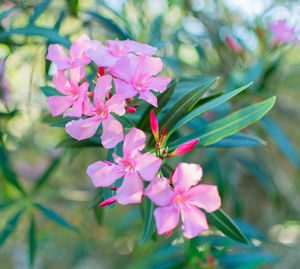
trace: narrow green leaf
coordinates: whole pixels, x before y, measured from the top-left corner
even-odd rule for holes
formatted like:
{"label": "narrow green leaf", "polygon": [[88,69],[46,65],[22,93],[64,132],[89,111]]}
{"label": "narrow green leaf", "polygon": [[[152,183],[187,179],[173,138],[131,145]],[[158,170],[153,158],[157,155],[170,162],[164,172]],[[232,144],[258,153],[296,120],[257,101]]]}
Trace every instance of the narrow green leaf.
{"label": "narrow green leaf", "polygon": [[245,236],[238,227],[228,215],[221,209],[211,213],[206,213],[207,219],[209,223],[213,225],[223,233],[227,236],[234,240],[244,243],[248,244],[249,243],[246,237]]}
{"label": "narrow green leaf", "polygon": [[4,19],[4,18],[10,14],[15,8],[16,7],[12,7],[12,8],[6,10],[0,13],[0,20]]}
{"label": "narrow green leaf", "polygon": [[46,97],[54,96],[59,95],[59,96],[63,96],[63,94],[57,91],[54,87],[48,86],[41,86],[40,88]]}
{"label": "narrow green leaf", "polygon": [[88,206],[88,210],[92,209],[92,208],[96,207],[104,200],[103,197],[103,190],[101,187],[96,189],[93,199],[90,202]]}
{"label": "narrow green leaf", "polygon": [[38,18],[45,10],[48,6],[50,4],[51,0],[43,0],[42,2],[34,7],[34,12],[32,16],[31,16],[29,20],[29,24],[33,24]]}
{"label": "narrow green leaf", "polygon": [[56,30],[48,28],[41,27],[33,25],[27,25],[26,27],[22,28],[17,28],[4,32],[0,32],[0,40],[2,40],[13,35],[37,36],[43,37],[47,39],[49,41],[53,43],[58,43],[66,47],[67,48],[69,48],[71,44],[69,40],[66,38],[61,36]]}
{"label": "narrow green leaf", "polygon": [[156,227],[155,226],[155,222],[153,213],[154,209],[154,205],[152,201],[150,199],[146,198],[147,199],[143,198],[145,199],[145,203],[144,226],[142,238],[139,244],[140,246],[142,245],[150,239],[155,231]]}
{"label": "narrow green leaf", "polygon": [[246,85],[230,92],[224,94],[199,107],[192,111],[180,120],[178,122],[170,131],[168,135],[170,136],[173,132],[194,118],[199,116],[210,109],[211,109],[225,102],[241,92],[250,86],[253,83],[250,83]]}
{"label": "narrow green leaf", "polygon": [[245,134],[240,133],[237,133],[230,135],[220,140],[215,143],[208,145],[210,147],[248,147],[265,145],[265,142],[262,140],[254,136],[252,136]]}
{"label": "narrow green leaf", "polygon": [[4,228],[0,234],[0,247],[1,247],[9,236],[15,229],[19,220],[19,219],[24,211],[24,209],[22,209],[18,211],[13,217],[9,219]]}
{"label": "narrow green leaf", "polygon": [[195,104],[200,100],[201,96],[207,92],[217,79],[214,79],[211,83],[211,81],[199,87],[198,87],[191,91],[175,103],[171,109],[166,113],[160,122],[160,128],[163,130],[166,126],[169,131],[170,129],[192,109]]}
{"label": "narrow green leaf", "polygon": [[62,217],[56,213],[56,212],[51,209],[45,207],[39,204],[35,203],[35,207],[39,209],[43,214],[53,221],[62,226],[70,230],[74,231],[78,231],[78,229],[72,225]]}
{"label": "narrow green leaf", "polygon": [[1,203],[0,206],[0,211],[3,210],[4,210],[8,207],[14,204],[16,201],[9,201],[7,202]]}
{"label": "narrow green leaf", "polygon": [[15,116],[18,112],[18,111],[19,110],[15,109],[9,112],[0,112],[0,119],[4,118],[9,119]]}
{"label": "narrow green leaf", "polygon": [[135,126],[135,124],[130,120],[126,117],[124,116],[120,116],[115,113],[112,113],[115,118],[122,124],[123,128],[131,128]]}
{"label": "narrow green leaf", "polygon": [[232,134],[241,130],[247,126],[258,120],[264,116],[273,106],[275,102],[276,98],[275,96],[264,101],[247,107],[243,109],[237,111],[221,119],[209,124],[193,133],[182,138],[176,140],[168,145],[169,149],[173,149],[187,141],[194,139],[199,139],[197,146],[206,146],[210,144],[214,143],[218,141],[224,137]]}
{"label": "narrow green leaf", "polygon": [[29,230],[28,236],[29,252],[29,264],[31,268],[33,268],[37,246],[36,238],[36,234],[35,221],[33,216],[32,216],[30,225]]}
{"label": "narrow green leaf", "polygon": [[56,148],[78,148],[95,147],[101,147],[102,145],[100,141],[95,141],[91,139],[90,139],[79,141],[70,137],[69,137],[59,142],[56,146]]}

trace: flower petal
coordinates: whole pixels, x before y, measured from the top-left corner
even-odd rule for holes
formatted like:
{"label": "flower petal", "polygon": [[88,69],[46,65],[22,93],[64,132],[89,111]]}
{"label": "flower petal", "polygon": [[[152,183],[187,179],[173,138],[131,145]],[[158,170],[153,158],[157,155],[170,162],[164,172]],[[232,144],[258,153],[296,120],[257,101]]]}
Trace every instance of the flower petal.
{"label": "flower petal", "polygon": [[114,94],[106,103],[107,108],[108,106],[108,112],[113,112],[120,116],[124,115],[126,111],[125,108],[125,102],[124,95],[120,94]]}
{"label": "flower petal", "polygon": [[191,186],[196,185],[201,179],[203,174],[202,169],[199,164],[189,163],[179,163],[173,174],[172,179],[174,187],[175,192],[178,193],[183,193],[188,190]]}
{"label": "flower petal", "polygon": [[187,238],[192,238],[196,236],[203,231],[208,229],[209,227],[207,223],[206,217],[204,213],[201,210],[194,206],[185,204],[186,205],[182,206],[180,212],[181,212],[182,224],[183,222],[182,228],[184,232],[184,236]]}
{"label": "flower petal", "polygon": [[171,78],[161,77],[153,77],[153,78],[149,80],[149,86],[148,84],[149,89],[153,90],[154,91],[162,93],[162,92],[166,90],[167,86],[171,81]]}
{"label": "flower petal", "polygon": [[70,58],[66,55],[62,47],[63,46],[61,46],[57,44],[50,44],[48,48],[48,53],[46,57],[46,59],[50,60],[50,61],[54,62],[57,67],[58,70],[62,70],[66,69],[71,66],[71,62]]}
{"label": "flower petal", "polygon": [[123,129],[122,124],[118,121],[110,114],[108,114],[106,118],[102,121],[103,132],[101,138],[102,143],[105,148],[112,148],[116,146],[117,144],[123,140]]}
{"label": "flower petal", "polygon": [[154,211],[154,215],[156,223],[157,231],[160,235],[168,232],[172,230],[178,225],[179,219],[179,209],[172,205],[169,206],[161,207],[155,209]]}
{"label": "flower petal", "polygon": [[95,117],[91,117],[86,119],[73,120],[67,123],[65,128],[67,133],[74,138],[78,140],[81,140],[89,138],[93,136],[96,132],[101,122],[100,120]]}
{"label": "flower petal", "polygon": [[154,94],[149,91],[145,90],[145,91],[140,92],[139,99],[143,99],[144,100],[150,104],[156,107],[157,107],[157,99]]}
{"label": "flower petal", "polygon": [[56,90],[66,95],[70,95],[72,92],[71,85],[65,74],[66,72],[62,70],[57,70],[56,74],[53,76],[53,80],[52,81],[55,86]]}
{"label": "flower petal", "polygon": [[118,189],[116,194],[117,196],[117,201],[121,204],[126,205],[124,204],[136,203],[140,203],[142,199],[143,191],[143,183],[141,179],[137,173],[133,172],[129,172],[124,177],[122,185]]}
{"label": "flower petal", "polygon": [[145,195],[151,199],[156,205],[161,206],[166,206],[171,204],[174,199],[174,193],[171,188],[169,184],[169,180],[167,178],[163,177],[164,178],[154,178],[151,182],[147,187],[145,191]]}
{"label": "flower petal", "polygon": [[74,101],[68,96],[49,96],[46,101],[48,104],[53,116],[57,116],[63,113],[72,105]]}
{"label": "flower petal", "polygon": [[123,155],[131,159],[131,158],[135,157],[138,153],[144,149],[146,140],[146,136],[144,132],[141,130],[134,127],[130,130],[130,131],[125,137],[123,145]]}
{"label": "flower petal", "polygon": [[79,59],[83,57],[85,46],[85,42],[91,39],[85,34],[83,34],[83,35],[73,43],[70,49],[70,55],[72,59],[79,58]]}
{"label": "flower petal", "polygon": [[151,76],[157,75],[163,68],[163,63],[161,59],[157,57],[153,57],[146,55],[141,55],[139,59],[140,73],[145,74],[146,74],[150,77]]}
{"label": "flower petal", "polygon": [[147,44],[143,44],[132,40],[127,40],[124,42],[127,42],[129,49],[130,52],[141,53],[148,55],[152,55],[156,53],[157,50],[158,49]]}
{"label": "flower petal", "polygon": [[137,60],[136,55],[130,54],[131,55],[121,57],[116,63],[110,70],[111,73],[115,76],[123,80],[128,83],[131,83],[135,75],[135,67],[137,64]]}
{"label": "flower petal", "polygon": [[138,93],[131,84],[124,82],[118,79],[114,79],[115,89],[116,87],[116,92],[119,94],[123,94],[125,99],[133,97]]}
{"label": "flower petal", "polygon": [[98,78],[97,81],[94,91],[94,96],[93,100],[96,106],[97,107],[101,107],[108,93],[112,87],[111,80],[112,82],[112,77],[109,75],[105,75]]}
{"label": "flower petal", "polygon": [[208,212],[212,212],[220,208],[221,204],[221,200],[218,191],[217,186],[213,185],[207,185],[201,184],[203,185],[198,185],[194,187],[193,187],[184,194],[186,201],[199,207],[204,209]]}
{"label": "flower petal", "polygon": [[95,187],[107,187],[112,185],[116,180],[120,178],[124,175],[117,165],[113,164],[109,165],[107,163],[100,161],[98,161],[88,166],[87,171],[87,173],[90,177]]}
{"label": "flower petal", "polygon": [[162,163],[162,160],[154,155],[149,153],[144,153],[146,154],[142,154],[136,158],[135,159],[136,164],[135,169],[138,171],[142,178],[149,181],[153,179],[158,171]]}

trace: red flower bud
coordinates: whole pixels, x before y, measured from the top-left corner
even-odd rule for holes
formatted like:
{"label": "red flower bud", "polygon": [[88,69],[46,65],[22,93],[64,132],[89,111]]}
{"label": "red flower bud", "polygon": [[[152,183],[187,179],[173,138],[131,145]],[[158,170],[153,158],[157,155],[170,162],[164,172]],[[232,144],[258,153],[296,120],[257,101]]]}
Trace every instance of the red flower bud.
{"label": "red flower bud", "polygon": [[128,113],[132,114],[136,112],[136,110],[132,105],[131,107],[127,107],[126,109]]}
{"label": "red flower bud", "polygon": [[167,155],[167,158],[174,157],[172,156],[178,155],[182,155],[188,152],[198,143],[199,139],[196,139],[189,141],[181,145],[175,149],[175,151]]}
{"label": "red flower bud", "polygon": [[99,68],[98,66],[98,72],[100,76],[103,76],[105,72],[104,67],[100,66]]}
{"label": "red flower bud", "polygon": [[150,115],[150,126],[155,139],[156,143],[159,143],[159,127],[157,119],[153,110],[151,110]]}
{"label": "red flower bud", "polygon": [[105,200],[101,203],[98,205],[100,207],[109,205],[115,203],[117,199],[116,200],[116,196],[113,196]]}

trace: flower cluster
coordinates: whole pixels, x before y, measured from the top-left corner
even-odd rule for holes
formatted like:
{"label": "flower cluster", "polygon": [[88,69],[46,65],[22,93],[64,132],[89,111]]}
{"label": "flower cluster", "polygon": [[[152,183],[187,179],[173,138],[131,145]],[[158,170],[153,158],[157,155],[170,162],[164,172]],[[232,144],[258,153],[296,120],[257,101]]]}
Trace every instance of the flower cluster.
{"label": "flower cluster", "polygon": [[297,39],[294,27],[289,27],[287,24],[286,20],[281,20],[277,21],[273,21],[269,23],[269,27],[272,33],[273,37],[273,44],[275,45],[283,43],[293,44],[297,44],[298,43],[298,39]]}
{"label": "flower cluster", "polygon": [[[153,56],[157,49],[148,45],[129,40],[122,41],[116,40],[108,40],[104,46],[100,41],[92,40],[86,35],[82,35],[70,48],[70,58],[66,55],[62,47],[58,45],[49,45],[47,59],[51,60],[57,66],[57,71],[53,78],[53,82],[60,95],[48,97],[47,102],[54,117],[63,113],[63,117],[77,117],[78,119],[69,121],[65,127],[67,134],[78,140],[87,139],[93,137],[102,123],[101,143],[106,148],[114,148],[118,143],[123,142],[123,156],[119,156],[113,153],[114,162],[98,161],[90,165],[87,169],[87,173],[96,187],[109,187],[117,193],[103,202],[98,206],[102,206],[117,202],[123,205],[142,202],[143,196],[147,196],[157,207],[154,211],[158,234],[169,234],[178,224],[180,214],[183,223],[184,237],[191,238],[208,228],[205,215],[199,208],[211,213],[220,207],[221,202],[216,185],[197,185],[202,177],[202,169],[198,164],[190,163],[180,163],[168,179],[160,171],[163,162],[174,156],[187,153],[198,143],[198,139],[186,142],[169,154],[166,145],[166,128],[159,136],[159,124],[153,110],[150,115],[150,125],[156,144],[156,149],[144,153],[146,145],[146,134],[141,130],[134,127],[124,136],[122,124],[114,117],[114,113],[122,117],[126,112],[134,113],[138,106],[132,105],[135,95],[157,108],[157,99],[151,91],[162,93],[170,82],[170,78],[156,76],[164,68],[161,59]],[[97,80],[93,90],[85,77],[85,66],[93,62],[98,66]],[[119,187],[113,187],[116,181],[123,178]]]}

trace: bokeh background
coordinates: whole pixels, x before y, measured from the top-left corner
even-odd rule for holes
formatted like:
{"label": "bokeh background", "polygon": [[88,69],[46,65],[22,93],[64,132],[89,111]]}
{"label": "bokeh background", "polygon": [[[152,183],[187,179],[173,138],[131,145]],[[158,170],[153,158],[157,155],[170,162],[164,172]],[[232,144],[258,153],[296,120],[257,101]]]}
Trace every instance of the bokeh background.
{"label": "bokeh background", "polygon": [[[0,163],[0,230],[7,229],[6,224],[29,200],[21,199],[18,189],[5,181],[3,177],[18,178],[25,190],[30,190],[42,179],[43,184],[30,192],[35,202],[52,209],[67,221],[60,219],[62,226],[52,221],[41,211],[31,210],[21,215],[17,227],[7,239],[0,235],[0,268],[30,268],[30,257],[35,256],[34,268],[255,268],[298,268],[300,245],[300,186],[299,182],[300,98],[300,49],[298,44],[273,45],[269,25],[270,21],[285,20],[300,39],[300,1],[250,0],[228,0],[220,1],[198,0],[139,0],[81,0],[11,1],[1,0],[0,7],[0,131],[1,140]],[[198,150],[188,157],[189,161],[197,161],[203,166],[206,182],[217,184],[222,195],[223,209],[233,217],[252,243],[248,246],[229,240],[213,230],[202,235],[198,239],[187,244],[177,231],[168,237],[160,236],[139,246],[142,233],[142,212],[138,206],[115,206],[113,211],[108,208],[88,208],[95,191],[85,171],[87,166],[105,156],[106,151],[99,147],[73,147],[62,128],[50,126],[52,119],[41,86],[51,85],[51,76],[56,71],[45,58],[49,43],[59,43],[67,47],[84,33],[105,43],[107,39],[132,39],[158,47],[165,66],[164,75],[179,79],[176,95],[182,94],[186,88],[212,77],[220,77],[219,82],[211,92],[228,91],[254,81],[253,86],[230,102],[218,107],[191,123],[190,127],[207,122],[225,115],[231,111],[257,102],[273,95],[277,95],[277,102],[272,111],[259,122],[247,128],[244,132],[260,137],[267,144],[259,147],[226,147],[219,145]],[[234,38],[241,46],[240,54],[233,51],[226,41],[226,36]],[[29,248],[28,243],[33,237],[34,230],[35,248]],[[73,231],[72,226],[78,227],[79,232]],[[36,219],[32,229],[32,216]]]}

